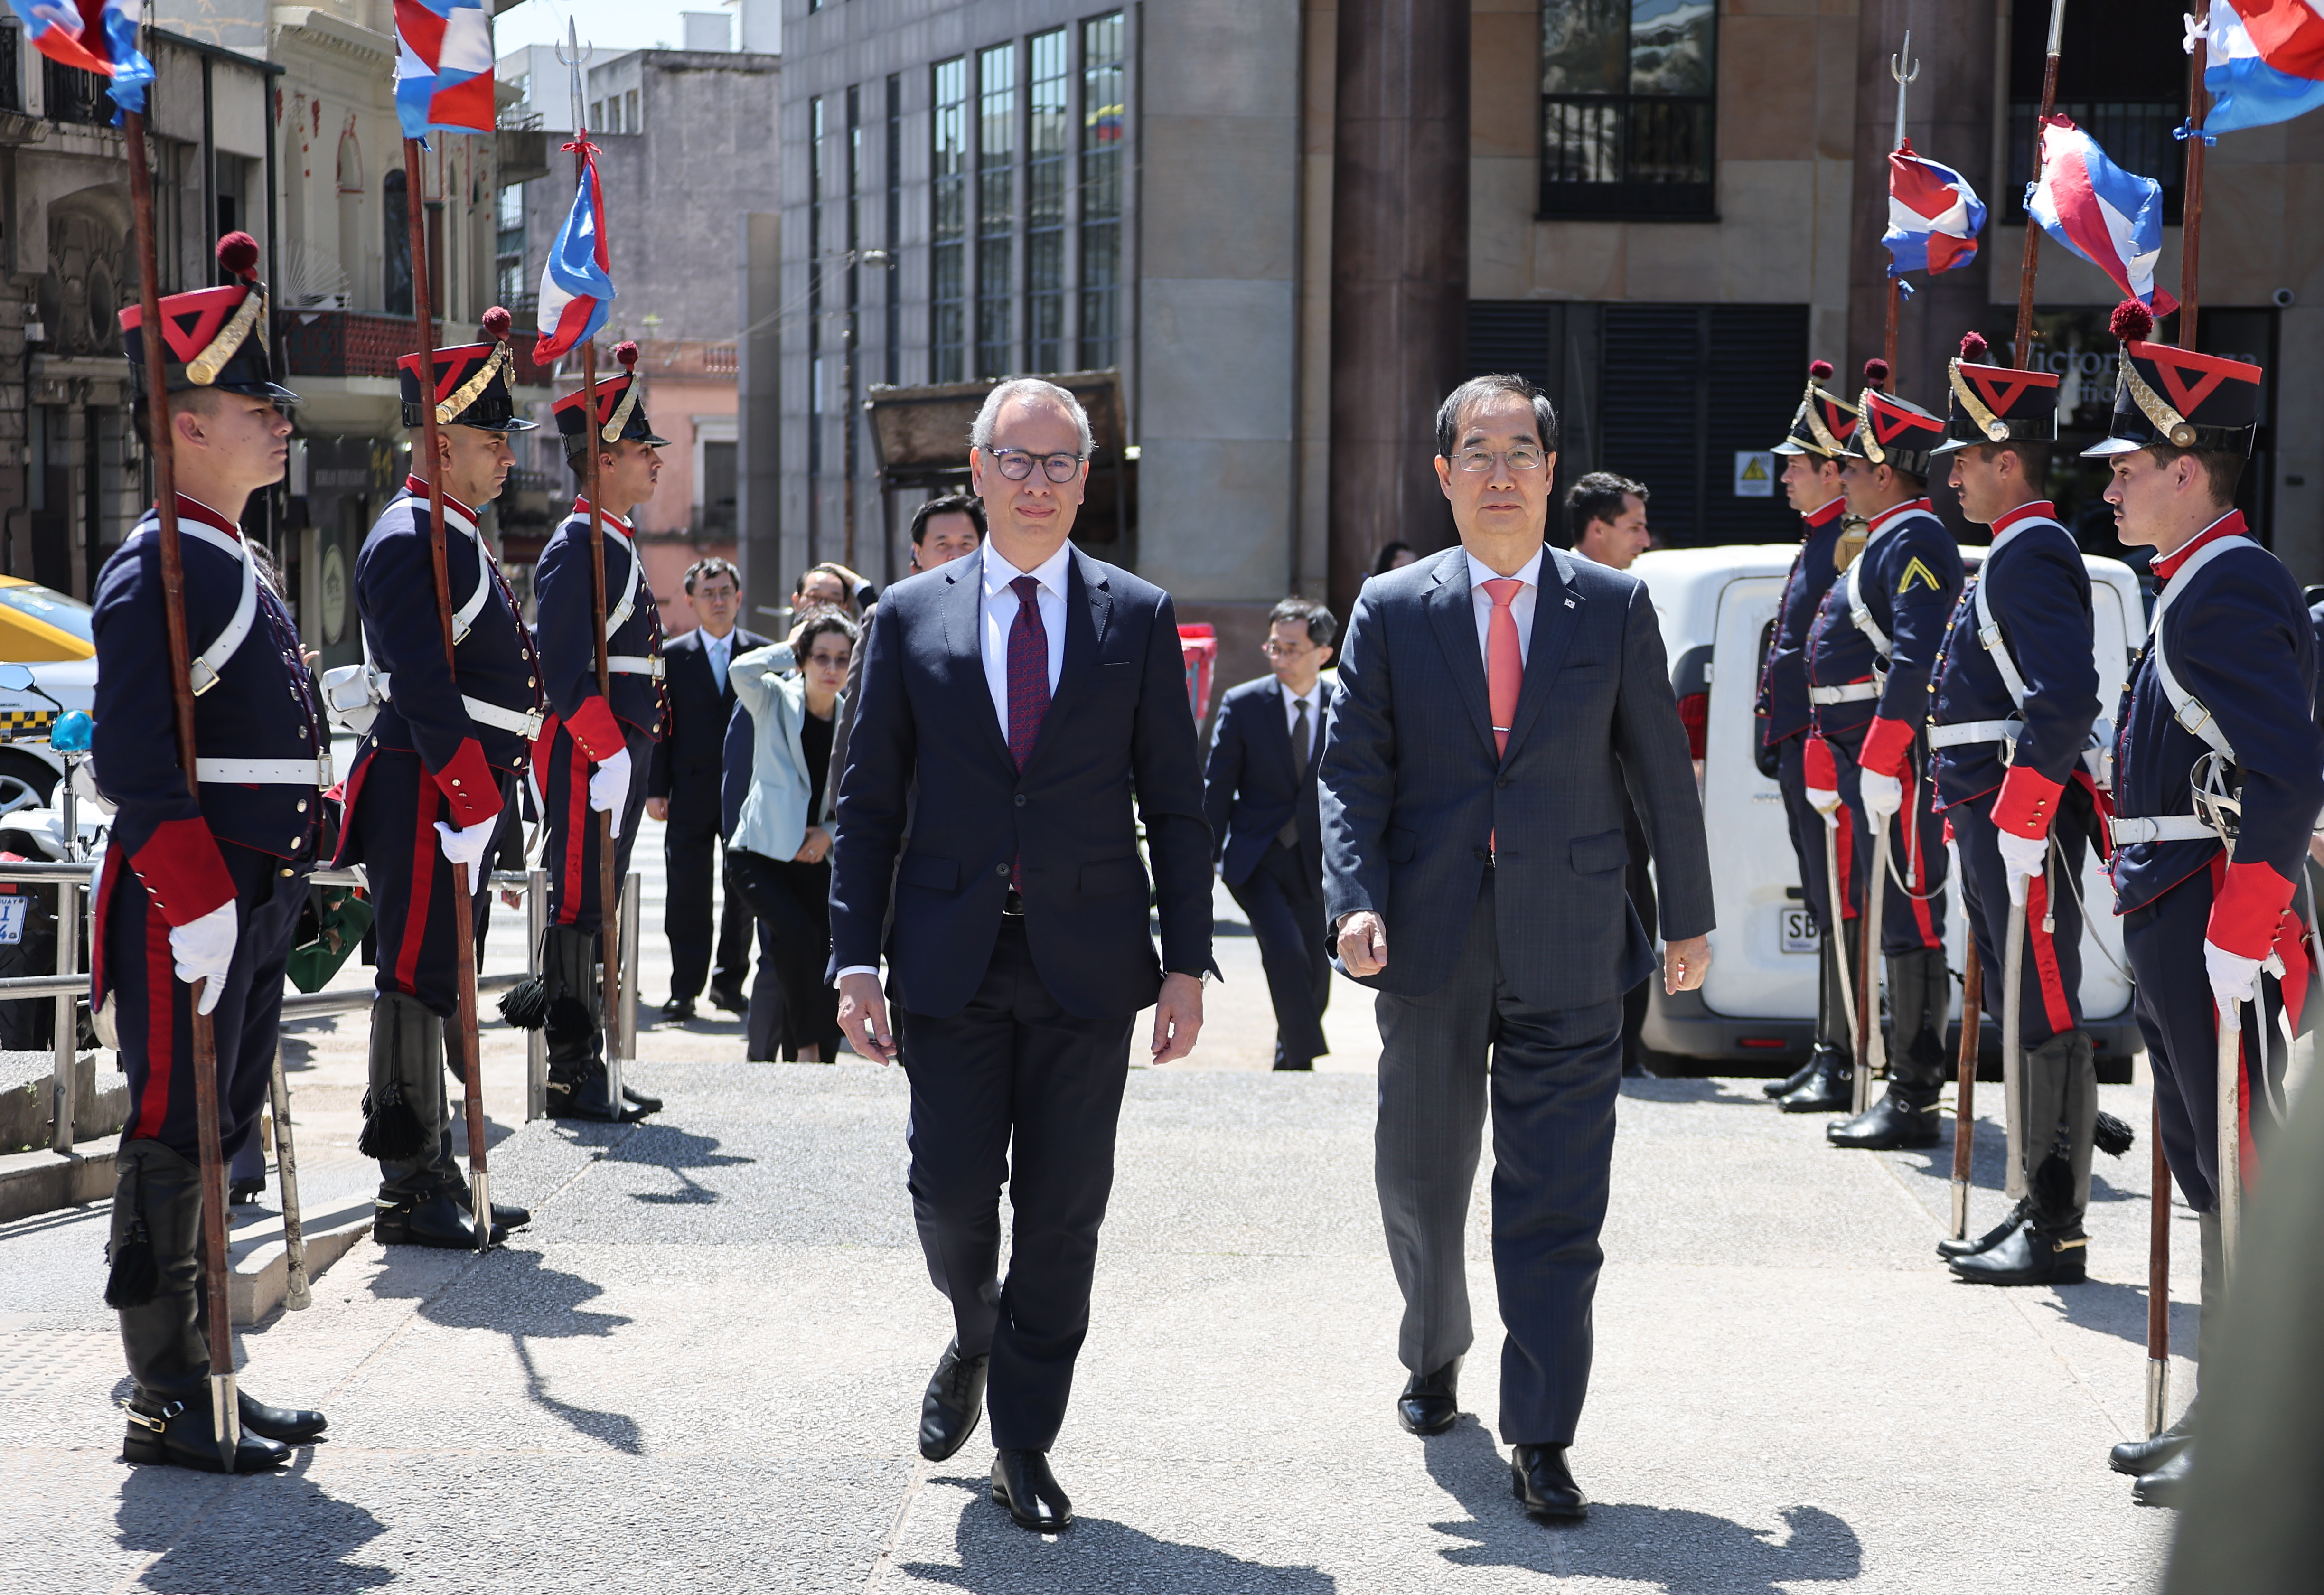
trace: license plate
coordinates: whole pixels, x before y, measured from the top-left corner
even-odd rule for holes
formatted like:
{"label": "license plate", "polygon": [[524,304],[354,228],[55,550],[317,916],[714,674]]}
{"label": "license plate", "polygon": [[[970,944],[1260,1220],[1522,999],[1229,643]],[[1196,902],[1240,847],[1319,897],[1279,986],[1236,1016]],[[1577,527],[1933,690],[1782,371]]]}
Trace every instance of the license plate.
{"label": "license plate", "polygon": [[1821,938],[1812,917],[1805,908],[1786,907],[1779,911],[1779,934],[1780,950],[1785,954],[1816,955],[1821,951]]}
{"label": "license plate", "polygon": [[0,945],[17,945],[23,941],[30,899],[21,897],[0,898]]}

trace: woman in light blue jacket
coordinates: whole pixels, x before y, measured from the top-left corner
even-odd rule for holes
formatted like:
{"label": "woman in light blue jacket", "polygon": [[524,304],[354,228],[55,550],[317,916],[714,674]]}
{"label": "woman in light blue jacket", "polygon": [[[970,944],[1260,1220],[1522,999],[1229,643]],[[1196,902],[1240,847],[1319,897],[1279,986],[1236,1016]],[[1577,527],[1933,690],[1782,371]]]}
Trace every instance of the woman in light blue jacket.
{"label": "woman in light blue jacket", "polygon": [[[729,668],[739,709],[748,712],[753,725],[751,780],[726,851],[733,883],[760,923],[783,993],[782,1057],[810,1063],[834,1060],[841,1037],[835,992],[825,980],[829,951],[830,830],[814,820],[824,811],[825,785],[838,775],[829,768],[834,729],[858,628],[839,610],[821,608],[802,618],[787,641],[737,656]],[[785,673],[795,659],[798,674]]]}

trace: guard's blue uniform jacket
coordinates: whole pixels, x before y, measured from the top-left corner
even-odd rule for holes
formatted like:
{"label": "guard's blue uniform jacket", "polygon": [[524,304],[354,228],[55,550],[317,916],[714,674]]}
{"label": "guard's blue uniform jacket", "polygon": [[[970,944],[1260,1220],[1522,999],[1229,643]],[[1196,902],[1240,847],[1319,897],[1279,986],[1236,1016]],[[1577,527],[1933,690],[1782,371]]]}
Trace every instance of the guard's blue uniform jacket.
{"label": "guard's blue uniform jacket", "polygon": [[[1963,565],[1954,541],[1924,497],[1888,510],[1871,523],[1865,548],[1849,571],[1840,573],[1825,596],[1810,633],[1806,676],[1812,691],[1874,681],[1877,691],[1812,706],[1817,734],[1853,745],[1859,735],[1865,738],[1862,762],[1877,772],[1898,774],[1914,733],[1927,717],[1932,672],[1952,607],[1964,585]],[[1873,639],[1851,619],[1851,591],[1859,591],[1868,619],[1891,641],[1883,678],[1874,675],[1879,656]]]}
{"label": "guard's blue uniform jacket", "polygon": [[1838,575],[1834,555],[1845,524],[1845,498],[1839,497],[1803,517],[1803,542],[1785,581],[1760,678],[1755,711],[1766,720],[1766,742],[1772,746],[1808,730],[1813,719],[1809,697],[1806,658],[1810,631]]}
{"label": "guard's blue uniform jacket", "polygon": [[[603,511],[611,705],[600,698],[595,674],[595,595],[587,502],[576,499],[573,514],[549,537],[534,576],[540,650],[550,710],[573,733],[594,763],[608,759],[624,744],[616,719],[658,741],[664,714],[660,657],[662,637],[657,600],[644,576],[628,521]],[[627,594],[630,612],[613,622]],[[640,770],[634,780],[641,788],[646,772]]]}

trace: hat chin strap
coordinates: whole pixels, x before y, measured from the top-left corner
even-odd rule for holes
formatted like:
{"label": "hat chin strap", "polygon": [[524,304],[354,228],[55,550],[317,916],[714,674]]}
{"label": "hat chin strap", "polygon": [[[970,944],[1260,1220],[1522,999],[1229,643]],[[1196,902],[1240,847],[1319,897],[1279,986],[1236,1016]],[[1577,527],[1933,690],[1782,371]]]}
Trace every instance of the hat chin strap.
{"label": "hat chin strap", "polygon": [[633,376],[623,392],[620,401],[608,421],[601,429],[601,437],[605,443],[618,443],[636,406],[638,387]]}
{"label": "hat chin strap", "polygon": [[229,360],[255,326],[262,348],[264,343],[262,316],[266,300],[263,290],[255,288],[245,293],[240,307],[221,330],[196,357],[184,365],[189,379],[198,387],[212,385]]}
{"label": "hat chin strap", "polygon": [[495,376],[512,362],[508,344],[497,343],[493,353],[475,373],[449,398],[436,406],[436,419],[438,425],[450,425],[479,398]]}

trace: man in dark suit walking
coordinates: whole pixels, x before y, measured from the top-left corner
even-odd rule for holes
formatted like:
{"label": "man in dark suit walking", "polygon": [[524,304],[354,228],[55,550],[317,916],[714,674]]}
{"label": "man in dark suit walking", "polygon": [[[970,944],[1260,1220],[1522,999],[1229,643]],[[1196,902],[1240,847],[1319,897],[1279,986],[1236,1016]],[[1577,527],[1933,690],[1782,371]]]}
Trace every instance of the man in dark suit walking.
{"label": "man in dark suit walking", "polygon": [[1625,893],[1624,798],[1635,801],[1657,862],[1665,991],[1698,988],[1708,966],[1712,895],[1700,805],[1653,604],[1637,580],[1545,545],[1558,429],[1550,402],[1519,376],[1481,376],[1455,389],[1437,412],[1437,469],[1462,545],[1370,581],[1358,598],[1342,659],[1333,724],[1322,770],[1327,906],[1346,970],[1379,991],[1380,1065],[1376,1176],[1392,1265],[1406,1303],[1398,1355],[1412,1374],[1397,1407],[1414,1434],[1442,1433],[1457,1418],[1456,1378],[1472,1336],[1464,1259],[1466,1216],[1489,1101],[1494,1123],[1493,1250],[1504,1343],[1499,1429],[1511,1447],[1515,1494],[1531,1512],[1580,1517],[1587,1506],[1564,1461],[1585,1396],[1621,1060],[1622,994],[1651,971],[1654,952]]}
{"label": "man in dark suit walking", "polygon": [[1205,773],[1204,806],[1228,889],[1249,918],[1259,947],[1277,1026],[1275,1070],[1306,1071],[1328,1048],[1321,1020],[1330,991],[1329,934],[1323,917],[1321,829],[1316,779],[1334,689],[1319,673],[1331,658],[1338,626],[1328,608],[1296,596],[1278,603],[1269,614],[1269,676],[1231,687],[1222,698]]}
{"label": "man in dark suit walking", "polygon": [[770,641],[734,624],[739,606],[739,573],[730,562],[715,557],[696,561],[685,575],[686,593],[700,623],[664,646],[669,710],[664,737],[656,746],[649,775],[647,813],[668,825],[664,843],[667,886],[665,927],[672,959],[671,993],[661,1012],[667,1020],[691,1019],[707,973],[713,1004],[730,1012],[744,1012],[752,917],[737,893],[726,892],[718,925],[715,971],[711,971],[713,883],[719,848],[722,750],[735,696],[727,675],[731,659]]}
{"label": "man in dark suit walking", "polygon": [[[972,479],[987,509],[989,539],[980,554],[897,583],[877,605],[840,800],[831,916],[841,1024],[860,1054],[886,1062],[899,1056],[886,1001],[892,995],[908,1040],[910,1191],[931,1280],[949,1297],[956,1327],[923,1400],[920,1452],[941,1461],[966,1443],[990,1384],[995,1499],[1028,1530],[1056,1531],[1073,1516],[1045,1457],[1062,1424],[1088,1308],[1135,1018],[1156,1005],[1150,1057],[1165,1064],[1192,1050],[1211,962],[1210,834],[1203,816],[1198,751],[1171,598],[1156,586],[1079,552],[1066,541],[1085,487],[1092,441],[1087,416],[1067,391],[1029,377],[993,386],[972,428]],[[999,1197],[1007,1179],[1014,1214],[1010,1271],[999,1278]],[[1143,822],[1163,955],[1148,931],[1148,879],[1137,850]],[[908,800],[916,782],[924,793],[903,850]],[[884,996],[877,970],[884,939],[890,988]]]}

